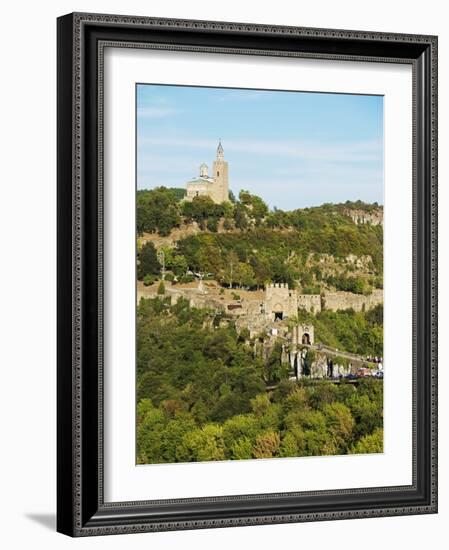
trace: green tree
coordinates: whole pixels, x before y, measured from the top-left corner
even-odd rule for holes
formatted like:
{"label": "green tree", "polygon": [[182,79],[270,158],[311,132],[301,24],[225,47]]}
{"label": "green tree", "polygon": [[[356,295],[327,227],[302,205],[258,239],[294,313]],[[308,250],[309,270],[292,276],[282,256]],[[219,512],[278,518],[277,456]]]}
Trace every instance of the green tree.
{"label": "green tree", "polygon": [[256,436],[260,429],[258,420],[252,415],[248,414],[244,415],[237,415],[230,418],[223,423],[223,436],[228,458],[236,458],[244,454],[244,458],[251,458],[252,454],[252,447],[255,441]]}
{"label": "green tree", "polygon": [[158,261],[157,256],[156,248],[152,242],[145,242],[142,247],[140,253],[138,257],[137,274],[138,279],[141,280],[147,275],[155,275],[159,274],[161,267]]}
{"label": "green tree", "polygon": [[253,458],[252,451],[253,445],[252,441],[245,437],[242,437],[232,443],[228,453],[229,458],[237,460],[248,459]]}
{"label": "green tree", "polygon": [[308,398],[305,389],[302,387],[297,387],[297,386],[290,390],[289,394],[283,399],[284,410],[287,412],[292,411],[299,411],[303,410],[308,407]]}
{"label": "green tree", "polygon": [[268,395],[264,394],[260,394],[256,396],[251,400],[251,407],[256,417],[262,417],[269,409],[271,405],[270,399],[269,399]]}
{"label": "green tree", "polygon": [[279,433],[270,430],[257,435],[255,443],[253,449],[253,454],[254,458],[270,458],[276,455],[280,445],[280,437]]}
{"label": "green tree", "polygon": [[182,213],[188,220],[197,222],[201,229],[205,229],[207,224],[207,220],[215,220],[215,225],[218,219],[224,214],[224,207],[220,205],[215,204],[211,198],[207,196],[196,196],[193,200],[182,204]]}
{"label": "green tree", "polygon": [[222,434],[222,428],[215,424],[208,424],[201,428],[196,429],[185,434],[180,445],[179,445],[177,454],[178,460],[187,462],[196,461],[201,461],[222,460],[225,458],[224,445]]}
{"label": "green tree", "polygon": [[373,433],[364,436],[351,448],[350,452],[355,454],[378,453],[383,453],[383,428],[377,428]]}
{"label": "green tree", "polygon": [[174,255],[170,264],[170,267],[174,273],[177,277],[180,277],[186,273],[188,269],[188,264],[186,259],[183,255],[179,254],[175,254],[177,255]]}
{"label": "green tree", "polygon": [[137,446],[139,459],[144,463],[159,463],[164,461],[161,446],[161,441],[165,425],[164,415],[160,410],[154,407],[148,398],[139,402],[137,413],[138,424],[137,435]]}
{"label": "green tree", "polygon": [[352,396],[348,402],[349,407],[355,420],[354,437],[358,439],[373,432],[377,428],[382,427],[383,421],[383,413],[381,403],[370,399],[368,395],[361,395],[358,393]]}
{"label": "green tree", "polygon": [[272,383],[277,383],[287,378],[290,368],[288,364],[284,364],[281,362],[282,346],[281,342],[276,342],[265,364],[265,377],[267,382]]}
{"label": "green tree", "polygon": [[298,456],[298,448],[297,441],[295,437],[291,432],[287,431],[282,437],[279,452],[279,456],[284,457],[293,457]]}
{"label": "green tree", "polygon": [[178,461],[178,449],[182,443],[187,434],[196,429],[196,425],[193,419],[192,419],[187,415],[183,415],[169,421],[166,425],[161,436],[160,451],[165,463],[166,462],[170,463]]}
{"label": "green tree", "polygon": [[237,203],[234,210],[234,217],[235,225],[237,229],[244,230],[248,228],[248,221],[247,208],[241,203]]}
{"label": "green tree", "polygon": [[355,423],[350,410],[348,407],[341,403],[324,404],[323,410],[326,420],[326,426],[332,438],[336,448],[345,453],[347,445],[350,440]]}
{"label": "green tree", "polygon": [[150,191],[146,190],[137,192],[137,230],[139,234],[146,232],[158,232],[162,235],[168,235],[172,229],[180,224],[181,219],[179,213],[178,201],[179,194],[176,190],[168,189],[164,187],[159,187]]}
{"label": "green tree", "polygon": [[155,276],[151,274],[148,274],[143,277],[143,282],[145,286],[149,286],[153,284],[156,280],[156,278]]}
{"label": "green tree", "polygon": [[242,262],[238,262],[236,266],[234,266],[233,274],[233,278],[236,283],[241,287],[254,287],[256,283],[254,272],[251,265]]}
{"label": "green tree", "polygon": [[211,273],[216,278],[218,278],[224,267],[220,249],[212,242],[208,243],[197,251],[194,258],[194,269],[204,273]]}

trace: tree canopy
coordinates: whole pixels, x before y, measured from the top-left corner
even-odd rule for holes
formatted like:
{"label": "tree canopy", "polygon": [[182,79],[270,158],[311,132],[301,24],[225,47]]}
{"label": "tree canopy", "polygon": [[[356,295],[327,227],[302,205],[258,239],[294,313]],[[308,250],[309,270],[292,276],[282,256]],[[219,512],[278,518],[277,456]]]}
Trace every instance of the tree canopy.
{"label": "tree canopy", "polygon": [[[244,190],[240,192],[238,201],[216,204],[208,197],[202,196],[196,197],[191,201],[180,201],[175,189],[157,188],[150,191],[137,191],[137,233],[158,233],[163,236],[168,235],[173,228],[196,222],[202,231],[198,234],[187,236],[177,241],[176,246],[177,261],[182,263],[179,270],[209,272],[221,283],[251,288],[262,287],[268,282],[287,282],[292,289],[299,283],[305,293],[320,293],[323,286],[360,294],[370,294],[373,288],[382,288],[383,254],[383,233],[381,225],[357,224],[345,213],[352,206],[369,209],[364,203],[346,203],[342,205],[325,204],[319,207],[299,209],[286,212],[278,209],[270,211],[262,199]],[[349,256],[370,257],[372,261],[370,276],[362,276],[352,273],[353,266],[349,265],[338,273],[324,274],[318,264],[305,268],[305,262],[310,255],[329,255],[343,262]],[[235,275],[231,282],[230,264]]]}
{"label": "tree canopy", "polygon": [[[142,299],[138,307],[137,328],[137,442],[139,463],[179,462],[377,452],[382,452],[383,399],[382,380],[360,380],[358,387],[348,384],[335,385],[325,380],[296,382],[288,379],[288,372],[280,367],[280,348],[274,349],[268,365],[254,355],[252,347],[238,336],[232,324],[216,328],[213,322],[216,313],[211,310],[190,307],[187,300],[181,299],[173,306],[166,297],[161,296],[153,299]],[[269,394],[266,390],[267,382],[272,379],[274,370],[278,388]]]}

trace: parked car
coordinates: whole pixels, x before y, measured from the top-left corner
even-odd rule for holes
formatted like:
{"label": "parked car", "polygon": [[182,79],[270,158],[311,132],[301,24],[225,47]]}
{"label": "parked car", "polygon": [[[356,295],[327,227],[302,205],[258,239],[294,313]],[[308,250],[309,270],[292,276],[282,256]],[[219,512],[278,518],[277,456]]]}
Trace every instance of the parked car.
{"label": "parked car", "polygon": [[368,377],[373,375],[373,371],[369,368],[365,367],[362,367],[357,369],[357,375],[360,377]]}

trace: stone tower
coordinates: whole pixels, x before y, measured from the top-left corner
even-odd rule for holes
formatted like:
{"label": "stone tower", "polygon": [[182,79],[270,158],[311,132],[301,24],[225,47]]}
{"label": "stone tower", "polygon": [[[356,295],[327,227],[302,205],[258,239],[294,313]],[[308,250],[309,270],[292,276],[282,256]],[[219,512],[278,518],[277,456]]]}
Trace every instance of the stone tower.
{"label": "stone tower", "polygon": [[264,307],[265,315],[268,321],[284,320],[286,318],[296,316],[298,311],[297,293],[290,289],[287,283],[276,283],[274,284],[267,284],[265,291],[265,298]]}
{"label": "stone tower", "polygon": [[213,173],[209,176],[207,164],[203,163],[200,165],[199,176],[193,178],[186,183],[186,192],[185,201],[192,201],[195,197],[204,196],[208,197],[218,204],[229,200],[228,164],[224,159],[224,153],[221,141],[219,141],[216,155],[216,159],[213,163]]}
{"label": "stone tower", "polygon": [[213,163],[213,172],[212,177],[214,178],[213,191],[213,197],[214,202],[219,203],[229,200],[228,166],[228,162],[224,160],[224,152],[220,139],[217,149],[216,159]]}
{"label": "stone tower", "polygon": [[314,345],[314,326],[310,324],[300,324],[292,327],[292,343],[295,348],[304,345]]}

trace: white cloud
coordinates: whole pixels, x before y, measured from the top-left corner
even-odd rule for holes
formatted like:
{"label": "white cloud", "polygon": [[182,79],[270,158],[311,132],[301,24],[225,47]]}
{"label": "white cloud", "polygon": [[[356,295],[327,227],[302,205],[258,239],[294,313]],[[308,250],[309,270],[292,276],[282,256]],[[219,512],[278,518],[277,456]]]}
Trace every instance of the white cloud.
{"label": "white cloud", "polygon": [[180,111],[171,107],[159,106],[149,106],[145,107],[140,107],[137,112],[138,118],[163,118],[175,115],[179,113]]}
{"label": "white cloud", "polygon": [[[318,160],[324,162],[369,162],[382,160],[382,143],[377,140],[359,141],[327,144],[320,141],[271,140],[245,140],[228,138],[222,143],[226,151],[276,157],[285,157],[306,160]],[[150,138],[146,137],[139,140],[139,146],[161,146],[174,147],[179,146],[199,149],[214,148],[217,140],[205,139],[197,139],[173,137],[168,138],[160,137]]]}

